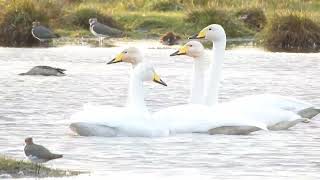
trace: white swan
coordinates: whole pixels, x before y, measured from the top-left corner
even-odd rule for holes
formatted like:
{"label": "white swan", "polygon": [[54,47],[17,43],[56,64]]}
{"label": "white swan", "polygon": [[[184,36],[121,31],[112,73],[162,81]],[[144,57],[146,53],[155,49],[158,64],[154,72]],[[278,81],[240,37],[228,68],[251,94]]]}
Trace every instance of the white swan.
{"label": "white swan", "polygon": [[[190,38],[200,39],[204,38],[213,42],[213,60],[211,75],[215,75],[217,77],[208,77],[210,78],[206,93],[203,98],[207,99],[208,105],[217,104],[218,102],[218,95],[219,83],[222,65],[223,61],[222,59],[224,55],[225,47],[225,35],[224,30],[221,26],[216,24],[212,24],[205,28],[197,34]],[[314,117],[320,113],[320,108],[313,105],[307,102],[299,100],[295,98],[278,95],[272,94],[261,94],[259,95],[253,95],[241,97],[234,100],[233,99],[233,103],[243,104],[245,102],[248,106],[252,106],[264,108],[277,108],[285,110],[291,111],[300,115],[304,118],[310,119]]]}
{"label": "white swan", "polygon": [[[153,121],[144,101],[143,86],[143,81],[152,81],[167,86],[156,73],[151,65],[147,63],[139,63],[132,71],[130,81],[128,96],[128,102],[126,107],[100,106],[85,106],[83,111],[78,112],[72,115],[70,129],[80,135],[89,136],[144,136],[148,137],[161,136],[169,136],[169,130],[160,122]],[[126,52],[125,50],[117,56],[119,62],[125,56]]]}
{"label": "white swan", "polygon": [[[211,106],[216,105],[218,101],[219,84],[225,51],[226,41],[226,36],[223,28],[220,25],[214,24],[207,27],[200,31],[200,33],[192,37],[198,39],[204,38],[213,41],[213,60],[210,66],[209,75],[206,83],[206,87],[204,91],[203,90],[203,95],[199,95],[199,98],[203,98],[206,105]],[[250,112],[254,118],[253,114],[258,117],[256,113],[252,113],[260,110],[261,108],[268,109],[273,109],[273,112],[277,111],[279,114],[279,120],[286,121],[280,113],[287,114],[287,120],[292,121],[300,117],[295,115],[298,108],[306,110],[310,104],[284,97],[273,95],[260,95],[258,96],[250,96],[239,98],[232,102],[225,104],[224,107],[230,108],[233,104],[232,108],[241,107],[246,114]],[[197,50],[193,50],[194,49],[200,46],[199,43],[194,42],[189,42],[172,55],[188,54],[189,49],[191,49],[192,51],[189,54]],[[275,122],[278,120],[276,118],[272,121],[265,121],[270,129],[273,129],[271,122]],[[288,110],[291,110],[295,113],[285,112]],[[198,48],[198,50],[203,52],[203,48]],[[260,118],[266,119],[266,117],[260,116]],[[311,113],[304,113],[309,115]],[[246,108],[243,108],[244,104]],[[294,125],[291,122],[290,125]],[[265,99],[265,102],[262,100]]]}

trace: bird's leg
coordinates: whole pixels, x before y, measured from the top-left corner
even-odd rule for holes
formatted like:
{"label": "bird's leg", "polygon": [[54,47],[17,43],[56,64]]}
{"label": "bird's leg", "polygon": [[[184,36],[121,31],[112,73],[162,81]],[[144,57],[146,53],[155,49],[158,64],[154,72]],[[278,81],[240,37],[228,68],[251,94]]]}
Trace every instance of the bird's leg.
{"label": "bird's leg", "polygon": [[37,176],[37,163],[33,163],[35,176]]}
{"label": "bird's leg", "polygon": [[41,168],[40,164],[38,164],[38,175],[40,175],[40,170]]}
{"label": "bird's leg", "polygon": [[102,37],[99,37],[99,45],[101,48],[102,44]]}

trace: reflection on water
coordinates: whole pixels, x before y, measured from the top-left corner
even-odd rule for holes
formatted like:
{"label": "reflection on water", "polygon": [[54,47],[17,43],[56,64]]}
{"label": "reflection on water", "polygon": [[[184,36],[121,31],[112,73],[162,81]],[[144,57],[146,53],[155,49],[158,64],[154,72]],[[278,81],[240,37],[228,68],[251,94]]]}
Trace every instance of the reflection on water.
{"label": "reflection on water", "polygon": [[[72,113],[82,108],[82,105],[89,102],[95,104],[120,106],[125,103],[130,66],[126,64],[104,65],[108,60],[123,48],[117,48],[64,47],[66,48],[32,49],[22,49],[0,48],[0,92],[1,96],[0,115],[0,153],[23,159],[24,137],[33,136],[35,141],[45,145],[56,152],[65,153],[64,158],[48,163],[48,166],[78,170],[88,170],[97,175],[116,177],[118,175],[144,173],[146,178],[150,174],[154,174],[164,177],[173,175],[177,177],[185,175],[207,177],[219,177],[225,179],[232,179],[240,177],[263,177],[276,178],[299,177],[303,179],[310,178],[315,179],[320,178],[319,172],[320,166],[319,121],[314,121],[308,124],[300,124],[288,131],[276,132],[258,132],[248,136],[226,136],[222,135],[214,136],[195,134],[178,135],[161,138],[135,138],[117,137],[113,138],[83,137],[72,135],[68,127],[68,119]],[[267,92],[293,96],[320,105],[320,58],[319,54],[302,54],[268,53],[256,50],[229,50],[226,54],[224,69],[224,77],[221,90],[221,102],[245,95],[263,93]],[[168,88],[146,82],[146,100],[151,111],[156,111],[164,107],[186,103],[188,98],[189,88],[190,75],[192,71],[192,62],[190,58],[184,57],[168,57],[175,49],[152,48],[147,49],[148,44],[140,44],[145,53],[145,58],[153,62],[156,68],[168,85]],[[67,77],[41,77],[17,76],[18,73],[24,72],[36,65],[49,65],[67,69]]]}

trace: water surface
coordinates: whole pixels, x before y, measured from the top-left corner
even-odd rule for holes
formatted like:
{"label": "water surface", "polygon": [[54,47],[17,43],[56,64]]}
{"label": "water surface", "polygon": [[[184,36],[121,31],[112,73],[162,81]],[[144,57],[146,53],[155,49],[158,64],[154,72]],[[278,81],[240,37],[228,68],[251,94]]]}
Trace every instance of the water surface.
{"label": "water surface", "polygon": [[[20,159],[24,158],[23,149],[25,136],[33,136],[36,142],[45,145],[50,149],[64,154],[64,158],[47,163],[51,167],[90,171],[94,174],[105,176],[127,174],[150,174],[162,177],[174,176],[203,177],[225,179],[250,178],[282,178],[319,179],[320,162],[319,121],[314,121],[308,124],[299,124],[289,131],[271,132],[260,131],[248,136],[228,136],[220,135],[214,136],[199,134],[176,135],[171,137],[151,138],[118,137],[112,138],[90,137],[80,137],[72,134],[68,127],[68,120],[71,115],[82,108],[83,104],[88,103],[121,106],[125,104],[130,65],[124,64],[105,65],[105,63],[123,48],[62,47],[45,49],[41,48],[28,49],[14,48],[0,48],[0,153]],[[303,54],[269,53],[252,49],[242,49],[240,50],[228,50],[226,54],[220,100],[225,101],[246,95],[264,93],[274,93],[284,95],[288,95],[320,105],[320,54]],[[175,49],[148,47],[144,44],[139,46],[144,49],[145,58],[154,63],[157,71],[167,83],[169,87],[163,87],[153,83],[146,83],[146,101],[151,111],[156,111],[162,108],[188,102],[190,76],[192,72],[192,62],[190,58],[184,57],[168,57]],[[67,69],[67,77],[44,77],[18,76],[17,74],[28,70],[35,65],[48,65]]]}

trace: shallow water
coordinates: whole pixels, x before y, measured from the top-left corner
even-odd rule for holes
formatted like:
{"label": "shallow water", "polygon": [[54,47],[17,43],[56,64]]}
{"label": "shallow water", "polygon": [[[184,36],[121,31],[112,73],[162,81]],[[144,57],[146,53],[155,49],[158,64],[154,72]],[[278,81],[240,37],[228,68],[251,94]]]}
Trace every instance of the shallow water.
{"label": "shallow water", "polygon": [[[86,103],[121,106],[125,103],[130,66],[126,64],[105,65],[121,48],[62,47],[64,48],[30,49],[0,48],[0,153],[20,159],[24,158],[23,149],[25,136],[33,136],[36,142],[45,145],[50,149],[64,154],[64,158],[50,162],[48,166],[68,169],[89,171],[98,176],[107,176],[114,177],[126,174],[140,174],[139,178],[149,179],[150,175],[160,177],[179,176],[226,179],[245,178],[256,178],[285,179],[292,177],[303,179],[319,179],[320,162],[319,119],[307,124],[299,124],[289,131],[273,132],[257,132],[247,136],[227,136],[221,135],[213,136],[197,134],[178,135],[161,138],[148,138],[118,137],[112,138],[90,137],[80,137],[72,134],[68,127],[68,118]],[[227,50],[220,99],[224,101],[245,95],[264,93],[275,93],[283,95],[288,95],[320,105],[320,54],[303,54],[269,53],[254,49]],[[192,62],[190,58],[182,57],[174,58],[167,56],[175,50],[155,47],[149,48],[144,45],[138,45],[144,48],[145,58],[153,62],[157,71],[167,83],[169,87],[163,87],[156,84],[146,83],[146,100],[151,111],[156,111],[164,107],[186,103],[188,100],[190,76],[192,69]],[[49,65],[67,69],[67,77],[42,77],[18,76],[17,74],[28,70],[35,65]]]}

